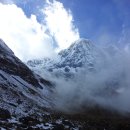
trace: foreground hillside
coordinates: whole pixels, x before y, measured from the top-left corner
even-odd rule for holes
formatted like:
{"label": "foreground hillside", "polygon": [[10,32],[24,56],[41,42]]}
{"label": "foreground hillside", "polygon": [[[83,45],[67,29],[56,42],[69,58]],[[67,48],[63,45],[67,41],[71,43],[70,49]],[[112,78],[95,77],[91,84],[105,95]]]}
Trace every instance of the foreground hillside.
{"label": "foreground hillside", "polygon": [[47,113],[41,116],[37,115],[38,114],[25,116],[24,117],[18,118],[14,116],[10,116],[7,111],[2,111],[2,113],[7,115],[8,114],[8,116],[0,117],[0,128],[3,130],[13,130],[11,129],[18,130],[129,130],[130,128],[130,116],[122,115],[118,114],[114,112],[107,111],[100,108],[94,108],[92,109],[87,111],[83,113],[80,112],[79,114],[73,114],[55,113],[57,112],[51,113]]}

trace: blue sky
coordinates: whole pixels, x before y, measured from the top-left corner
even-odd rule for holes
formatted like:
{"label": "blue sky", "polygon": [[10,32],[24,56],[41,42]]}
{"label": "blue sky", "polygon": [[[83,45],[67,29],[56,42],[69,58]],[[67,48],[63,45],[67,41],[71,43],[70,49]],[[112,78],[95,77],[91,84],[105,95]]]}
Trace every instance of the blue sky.
{"label": "blue sky", "polygon": [[105,31],[103,32],[109,33],[118,37],[119,36],[120,36],[122,32],[122,28],[123,24],[127,24],[128,26],[126,27],[130,27],[128,24],[130,23],[130,1],[128,0],[70,0],[68,3],[68,0],[61,0],[61,2],[63,2],[65,7],[70,8],[73,14],[75,22],[78,27],[80,31],[81,36],[85,37],[94,38],[94,36],[98,36],[99,33]]}
{"label": "blue sky", "polygon": [[[75,26],[79,29],[80,36],[86,38],[88,38],[98,43],[99,42],[104,42],[104,40],[105,38],[106,42],[105,40],[106,44],[108,42],[117,43],[122,36],[123,38],[123,30],[125,26],[127,29],[130,28],[130,1],[128,0],[59,0],[59,2],[63,3],[64,7],[67,9],[71,10],[74,20],[74,21]],[[33,1],[35,0],[28,0],[28,2],[26,4],[20,3],[19,6],[22,7],[27,15],[30,16],[31,13],[37,13],[38,19],[40,21],[42,17],[41,16],[39,11],[38,13],[38,8],[42,8],[45,3],[45,1],[41,0]],[[101,38],[103,37],[100,37],[104,35],[104,38]]]}

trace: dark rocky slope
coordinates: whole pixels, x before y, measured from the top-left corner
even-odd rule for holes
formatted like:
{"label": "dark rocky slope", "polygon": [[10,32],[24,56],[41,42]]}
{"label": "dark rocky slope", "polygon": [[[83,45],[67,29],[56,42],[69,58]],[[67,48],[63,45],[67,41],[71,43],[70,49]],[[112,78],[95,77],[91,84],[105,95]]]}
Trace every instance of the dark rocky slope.
{"label": "dark rocky slope", "polygon": [[48,98],[52,91],[52,86],[51,82],[48,81],[35,74],[23,63],[17,58],[14,54],[6,45],[1,39],[0,41],[0,93],[1,91],[0,98],[0,107],[3,109],[8,109],[8,111],[12,114],[24,115],[30,113],[35,113],[35,112],[40,110],[42,107],[45,108],[50,108],[52,104],[51,103],[51,97],[50,99]]}

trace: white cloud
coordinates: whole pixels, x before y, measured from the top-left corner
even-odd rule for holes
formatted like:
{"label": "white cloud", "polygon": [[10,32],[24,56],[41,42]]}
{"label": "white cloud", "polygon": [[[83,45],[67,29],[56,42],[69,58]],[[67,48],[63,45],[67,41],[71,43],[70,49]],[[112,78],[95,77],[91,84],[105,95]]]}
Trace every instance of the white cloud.
{"label": "white cloud", "polygon": [[43,12],[45,15],[46,16],[45,19],[46,24],[50,32],[50,33],[55,39],[59,47],[58,49],[60,49],[58,50],[64,49],[70,46],[74,41],[79,39],[80,36],[79,35],[78,29],[74,26],[73,21],[73,17],[70,10],[66,10],[63,5],[63,4],[55,0],[52,1],[54,2],[49,2],[49,0],[47,0],[47,5],[45,9],[44,8]]}
{"label": "white cloud", "polygon": [[[7,4],[9,2],[14,2],[14,0],[6,0],[5,4],[2,3],[3,0],[1,0],[0,3],[0,38],[2,38],[10,48],[14,51],[15,55],[19,57],[21,60],[25,61],[34,58],[41,58],[55,55],[55,50],[53,45],[54,43],[54,38],[58,45],[58,50],[66,48],[73,42],[79,38],[79,35],[78,30],[73,24],[73,18],[71,12],[66,10],[63,5],[63,4],[54,0],[52,3],[48,1],[46,6],[44,9],[43,18],[44,24],[39,23],[37,20],[35,15],[31,15],[30,19],[27,17],[22,9],[14,4],[13,3]],[[49,30],[49,34],[47,33],[48,31],[46,30]]]}
{"label": "white cloud", "polygon": [[45,26],[38,23],[35,15],[32,15],[31,18],[27,18],[21,8],[19,8],[15,5],[6,5],[0,4],[0,36],[8,45],[20,59],[25,60],[32,58],[39,58],[50,55],[52,51],[52,47],[51,45],[52,41],[50,37],[44,33],[46,29]]}

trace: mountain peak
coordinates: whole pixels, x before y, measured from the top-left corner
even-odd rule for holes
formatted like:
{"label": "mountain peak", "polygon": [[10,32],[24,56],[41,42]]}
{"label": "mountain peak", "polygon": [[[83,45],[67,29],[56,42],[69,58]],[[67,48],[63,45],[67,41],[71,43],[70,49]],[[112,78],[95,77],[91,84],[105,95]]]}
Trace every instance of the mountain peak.
{"label": "mountain peak", "polygon": [[90,40],[82,38],[80,38],[80,39],[74,42],[70,47],[71,49],[71,47],[76,48],[74,47],[79,48],[80,47],[81,48],[85,48],[83,49],[88,48],[89,48],[93,46],[92,42]]}

